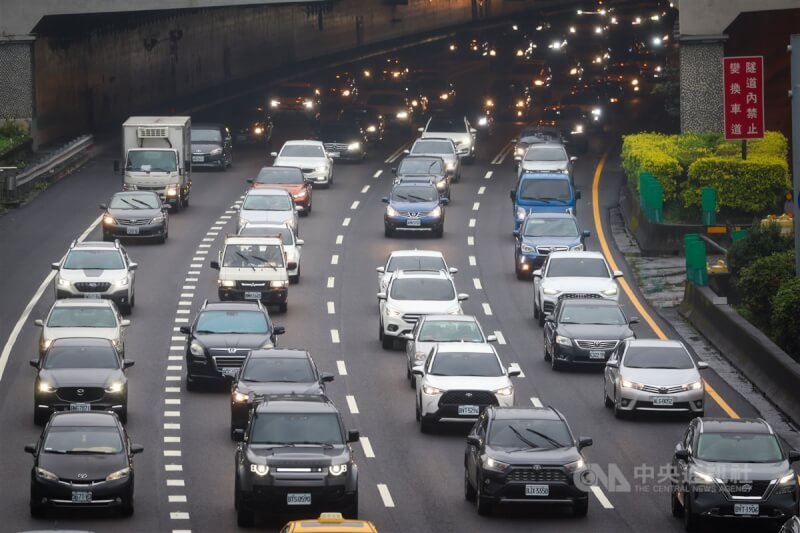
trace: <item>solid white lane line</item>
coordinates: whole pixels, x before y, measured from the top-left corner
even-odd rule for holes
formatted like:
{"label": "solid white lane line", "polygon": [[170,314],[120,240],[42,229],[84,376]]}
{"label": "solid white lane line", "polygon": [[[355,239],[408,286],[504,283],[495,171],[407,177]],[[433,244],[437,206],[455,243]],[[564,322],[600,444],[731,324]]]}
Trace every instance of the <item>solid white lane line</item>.
{"label": "solid white lane line", "polygon": [[348,406],[349,409],[352,414],[359,414],[359,410],[354,396],[352,395],[346,395],[346,399]]}
{"label": "solid white lane line", "polygon": [[473,282],[475,289],[480,290],[482,290],[482,286],[481,282],[479,278],[473,278]]}
{"label": "solid white lane line", "polygon": [[342,376],[347,375],[346,363],[342,360],[338,360],[337,363],[337,369],[340,375]]}
{"label": "solid white lane line", "polygon": [[331,264],[334,265],[338,264],[339,256],[336,254],[335,254],[331,256]]}
{"label": "solid white lane line", "polygon": [[493,171],[487,171],[484,177],[486,179],[490,179],[492,177],[493,173]]}
{"label": "solid white lane line", "polygon": [[497,338],[497,340],[498,344],[503,345],[507,344],[507,342],[504,336],[500,330],[495,330],[494,333]]}
{"label": "solid white lane line", "polygon": [[396,507],[388,488],[386,484],[378,484],[377,487],[382,500],[385,507],[390,508]]}
{"label": "solid white lane line", "polygon": [[340,343],[339,331],[336,329],[331,329],[330,333],[331,335],[331,342],[334,343]]}
{"label": "solid white lane line", "polygon": [[187,502],[187,497],[184,495],[168,495],[168,502],[171,503],[183,503]]}
{"label": "solid white lane line", "polygon": [[343,240],[343,235],[337,235],[336,240],[337,241],[335,241],[337,245],[342,244]]}
{"label": "solid white lane line", "polygon": [[328,301],[327,304],[327,310],[328,314],[335,314],[335,303],[332,301]]}
{"label": "solid white lane line", "polygon": [[543,407],[543,403],[541,402],[539,398],[535,397],[531,397],[530,399],[534,407],[540,408]]}
{"label": "solid white lane line", "polygon": [[600,487],[593,484],[590,488],[595,496],[598,500],[604,509],[613,509],[614,507],[604,493]]}
{"label": "solid white lane line", "polygon": [[511,365],[510,366],[515,368],[515,369],[519,370],[520,373],[518,377],[523,378],[525,378],[526,377],[519,364],[514,362],[513,362],[509,364]]}
{"label": "solid white lane line", "polygon": [[370,185],[364,185],[366,186],[362,187],[361,192],[362,194],[367,193],[370,188]]}
{"label": "solid white lane line", "polygon": [[479,195],[483,195],[486,189],[486,187],[485,186],[481,186],[478,190],[477,194]]}
{"label": "solid white lane line", "polygon": [[474,236],[468,236],[467,238],[467,242],[468,246],[474,246]]}
{"label": "solid white lane line", "polygon": [[469,258],[468,258],[470,266],[476,266],[476,260],[475,256],[469,256]]}
{"label": "solid white lane line", "polygon": [[490,305],[487,303],[482,303],[482,307],[484,312],[487,316],[491,316],[493,314]]}
{"label": "solid white lane line", "polygon": [[470,219],[469,220],[468,227],[473,228],[476,226],[476,219],[472,218]]}
{"label": "solid white lane line", "polygon": [[351,204],[350,209],[353,210],[357,209],[360,203],[360,201],[356,200]]}
{"label": "solid white lane line", "polygon": [[382,170],[378,170],[373,174],[373,178],[379,178],[381,175],[383,171]]}
{"label": "solid white lane line", "polygon": [[327,282],[327,288],[333,288],[335,283],[335,277],[328,277]]}
{"label": "solid white lane line", "polygon": [[375,456],[373,449],[369,440],[367,437],[360,437],[360,442],[365,455],[368,458],[374,458]]}
{"label": "solid white lane line", "polygon": [[180,487],[186,486],[185,485],[184,480],[182,479],[167,479],[167,486]]}
{"label": "solid white lane line", "polygon": [[345,218],[344,219],[342,223],[342,226],[349,226],[351,220],[349,217],[347,217]]}
{"label": "solid white lane line", "polygon": [[479,210],[480,206],[480,202],[474,202],[472,208],[473,211],[475,211]]}

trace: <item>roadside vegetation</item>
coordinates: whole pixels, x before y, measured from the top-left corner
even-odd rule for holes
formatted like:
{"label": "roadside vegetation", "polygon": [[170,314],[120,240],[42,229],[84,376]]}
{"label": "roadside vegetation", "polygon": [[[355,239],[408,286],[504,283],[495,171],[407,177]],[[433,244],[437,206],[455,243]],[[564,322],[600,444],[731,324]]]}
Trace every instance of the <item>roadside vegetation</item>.
{"label": "roadside vegetation", "polygon": [[8,150],[24,142],[28,139],[27,133],[17,124],[9,120],[5,120],[0,126],[0,156]]}

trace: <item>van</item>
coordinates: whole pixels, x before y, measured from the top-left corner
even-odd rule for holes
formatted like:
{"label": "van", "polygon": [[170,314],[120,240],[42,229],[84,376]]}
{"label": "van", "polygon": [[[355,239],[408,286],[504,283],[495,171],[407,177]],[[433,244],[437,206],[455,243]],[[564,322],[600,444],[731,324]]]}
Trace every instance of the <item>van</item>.
{"label": "van", "polygon": [[576,215],[577,200],[581,197],[580,191],[576,191],[571,183],[569,174],[560,173],[526,172],[521,175],[515,188],[510,191],[510,197],[513,203],[514,221],[514,231],[519,231],[521,225],[528,213],[533,212],[564,212]]}

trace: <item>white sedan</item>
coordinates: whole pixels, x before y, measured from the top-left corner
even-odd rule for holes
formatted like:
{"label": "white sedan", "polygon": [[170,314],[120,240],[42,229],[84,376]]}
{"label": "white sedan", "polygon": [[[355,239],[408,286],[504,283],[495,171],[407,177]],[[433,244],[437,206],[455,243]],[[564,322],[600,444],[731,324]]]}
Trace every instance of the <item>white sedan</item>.
{"label": "white sedan", "polygon": [[315,184],[327,186],[333,183],[333,160],[326,152],[322,142],[310,140],[291,140],[285,142],[279,152],[272,152],[270,156],[275,157],[273,166],[296,167],[301,169],[305,178]]}

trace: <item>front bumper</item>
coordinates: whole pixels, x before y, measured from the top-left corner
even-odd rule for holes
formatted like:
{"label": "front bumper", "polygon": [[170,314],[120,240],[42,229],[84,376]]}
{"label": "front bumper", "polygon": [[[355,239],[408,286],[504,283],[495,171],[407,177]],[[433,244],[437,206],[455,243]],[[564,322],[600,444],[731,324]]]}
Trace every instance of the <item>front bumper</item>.
{"label": "front bumper", "polygon": [[[260,287],[251,289],[236,287],[219,287],[218,292],[219,299],[225,301],[259,300],[265,304],[275,304],[286,303],[288,296],[288,287],[275,288],[267,287]],[[252,297],[258,292],[259,298]]]}
{"label": "front bumper", "polygon": [[78,397],[69,400],[59,397],[59,392],[49,393],[42,393],[37,391],[34,398],[35,409],[40,413],[45,412],[51,413],[71,410],[71,405],[83,404],[88,405],[89,411],[112,411],[118,413],[125,411],[127,406],[127,393],[105,393],[99,396],[94,395],[83,401]]}
{"label": "front bumper", "polygon": [[[573,475],[565,472],[561,469],[545,469],[540,472],[547,472],[549,480],[544,481],[533,478],[529,481],[512,481],[508,479],[509,475],[516,477],[516,475],[483,470],[483,476],[482,495],[496,502],[503,503],[546,504],[568,504],[588,498],[588,493],[574,485],[572,481]],[[548,486],[548,496],[526,496],[526,485]],[[532,471],[522,471],[522,476],[531,475]]]}
{"label": "front bumper", "polygon": [[156,224],[134,225],[123,225],[118,223],[114,224],[103,224],[103,234],[105,238],[111,239],[115,238],[126,239],[161,237],[166,233],[166,222]]}
{"label": "front bumper", "polygon": [[[671,394],[643,391],[630,388],[619,387],[619,410],[630,412],[638,411],[647,412],[663,412],[696,413],[704,410],[705,401],[705,394],[703,389],[682,392]],[[660,405],[658,398],[668,398],[672,400],[672,405]]]}
{"label": "front bumper", "polygon": [[[761,522],[774,520],[781,522],[796,514],[798,503],[796,491],[788,494],[773,494],[766,500],[753,499],[743,500],[730,500],[723,493],[716,491],[712,492],[692,490],[687,496],[691,499],[690,507],[693,513],[704,518],[736,518],[744,522],[755,521]],[[737,504],[755,504],[759,506],[757,515],[742,516],[735,513]]]}
{"label": "front bumper", "polygon": [[192,154],[191,157],[192,167],[220,168],[226,165],[224,153],[218,154]]}
{"label": "front bumper", "polygon": [[127,288],[115,290],[110,289],[105,292],[83,292],[79,291],[73,287],[58,287],[56,290],[56,299],[73,298],[82,298],[93,299],[100,298],[113,300],[117,306],[127,306],[130,302]]}
{"label": "front bumper", "polygon": [[525,274],[531,277],[534,270],[538,269],[543,265],[546,255],[540,255],[536,252],[528,254],[518,254],[515,266],[516,272],[519,274]]}
{"label": "front bumper", "polygon": [[[32,483],[31,499],[47,507],[80,508],[93,508],[114,507],[122,505],[124,500],[130,501],[133,494],[133,487],[132,478],[129,474],[126,478],[112,481],[103,481],[92,483],[71,483],[64,481],[51,481],[36,477]],[[73,492],[91,492],[91,502],[73,503]]]}
{"label": "front bumper", "polygon": [[604,367],[614,348],[606,349],[601,348],[593,349],[584,349],[575,345],[574,339],[571,346],[567,346],[553,342],[553,347],[551,355],[560,361],[578,365],[595,366]]}
{"label": "front bumper", "polygon": [[[384,215],[384,224],[387,229],[393,230],[412,231],[433,231],[438,232],[443,229],[444,219],[443,215],[439,217],[425,216],[416,217],[396,216],[390,216]],[[446,191],[440,191],[441,195]],[[409,222],[416,225],[409,225]],[[418,220],[418,226],[416,223]]]}
{"label": "front bumper", "polygon": [[[426,421],[455,423],[462,422],[475,422],[478,418],[479,414],[470,415],[459,415],[459,406],[470,405],[466,403],[460,405],[455,403],[441,404],[440,400],[443,398],[444,394],[434,395],[429,395],[422,392],[420,396],[421,398],[421,407],[420,414]],[[512,407],[514,404],[514,394],[503,396],[492,394],[495,398],[493,402],[489,403],[476,403],[481,414],[488,405],[496,405],[502,407]]]}
{"label": "front bumper", "polygon": [[[257,476],[248,476],[242,483],[240,474],[241,491],[239,503],[240,507],[259,512],[283,510],[322,512],[331,510],[331,508],[344,510],[351,507],[356,503],[358,495],[357,482],[357,467],[351,463],[349,473],[336,477],[325,474],[310,473],[271,473],[258,480],[248,479]],[[310,503],[299,505],[287,503],[289,495],[310,495]]]}
{"label": "front bumper", "polygon": [[320,171],[314,170],[310,172],[303,172],[304,177],[310,181],[314,183],[323,184],[329,183],[330,179],[330,175],[328,171]]}
{"label": "front bumper", "polygon": [[187,375],[192,381],[196,380],[222,382],[230,382],[234,376],[227,375],[223,375],[223,368],[229,368],[240,369],[247,354],[226,357],[224,361],[217,362],[214,357],[204,355],[202,356],[195,356],[187,351]]}
{"label": "front bumper", "polygon": [[384,313],[382,322],[383,324],[383,335],[391,337],[398,337],[405,333],[411,333],[416,324],[416,320],[406,320],[402,315],[398,316]]}

